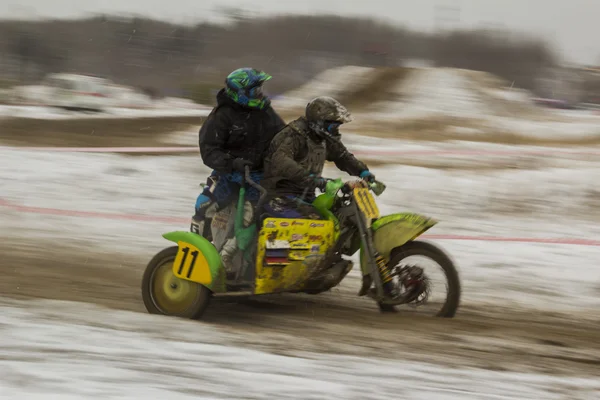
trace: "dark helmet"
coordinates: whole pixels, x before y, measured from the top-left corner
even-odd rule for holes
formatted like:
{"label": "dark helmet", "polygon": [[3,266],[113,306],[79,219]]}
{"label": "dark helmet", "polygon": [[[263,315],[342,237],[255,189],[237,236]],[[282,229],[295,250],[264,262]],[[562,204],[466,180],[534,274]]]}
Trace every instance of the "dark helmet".
{"label": "dark helmet", "polygon": [[339,126],[345,123],[351,122],[353,118],[348,110],[339,102],[331,97],[325,96],[321,96],[312,100],[306,105],[305,116],[311,129],[316,133],[323,137],[331,136],[335,137],[340,135],[339,130]]}
{"label": "dark helmet", "polygon": [[227,96],[237,103],[243,106],[253,108],[262,109],[270,103],[269,99],[264,94],[262,90],[262,84],[273,77],[264,72],[251,68],[240,68],[230,73],[225,80],[226,86],[226,92]]}

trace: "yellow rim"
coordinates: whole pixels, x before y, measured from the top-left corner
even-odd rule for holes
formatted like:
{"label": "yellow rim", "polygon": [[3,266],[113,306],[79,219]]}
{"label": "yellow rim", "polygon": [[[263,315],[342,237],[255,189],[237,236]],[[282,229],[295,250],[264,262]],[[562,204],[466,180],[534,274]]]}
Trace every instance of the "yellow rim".
{"label": "yellow rim", "polygon": [[191,307],[198,297],[199,293],[200,285],[193,282],[180,279],[175,276],[173,272],[173,260],[163,264],[156,269],[152,281],[152,297],[156,307],[164,313],[172,315],[182,314]]}

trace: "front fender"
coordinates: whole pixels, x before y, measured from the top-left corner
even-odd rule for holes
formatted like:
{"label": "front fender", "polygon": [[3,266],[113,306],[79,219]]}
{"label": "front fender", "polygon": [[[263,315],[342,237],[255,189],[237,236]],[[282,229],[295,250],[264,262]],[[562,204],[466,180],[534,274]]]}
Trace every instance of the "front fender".
{"label": "front fender", "polygon": [[202,254],[206,260],[211,278],[211,283],[203,285],[207,287],[207,288],[216,293],[225,291],[225,273],[222,267],[221,257],[213,244],[203,237],[191,232],[185,231],[173,231],[162,235],[165,239],[177,243],[181,248],[181,245],[187,243],[194,246],[202,252]]}
{"label": "front fender", "polygon": [[[385,259],[389,261],[391,251],[395,248],[403,245],[408,242],[413,240],[425,232],[438,223],[437,220],[419,214],[411,213],[396,213],[378,219],[372,224],[373,240],[375,248]],[[360,254],[360,259],[361,269],[364,275],[369,273],[366,256],[361,245]]]}

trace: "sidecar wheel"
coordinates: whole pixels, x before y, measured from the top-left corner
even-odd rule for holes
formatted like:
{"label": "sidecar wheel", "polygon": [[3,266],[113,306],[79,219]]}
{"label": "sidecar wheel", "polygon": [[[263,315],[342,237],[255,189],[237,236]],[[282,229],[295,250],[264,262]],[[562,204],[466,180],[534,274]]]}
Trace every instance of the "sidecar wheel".
{"label": "sidecar wheel", "polygon": [[173,316],[191,319],[200,319],[209,304],[212,293],[208,288],[199,284],[176,277],[173,272],[173,265],[179,246],[173,246],[163,250],[154,256],[146,268],[142,281],[142,297],[146,308],[149,313]]}

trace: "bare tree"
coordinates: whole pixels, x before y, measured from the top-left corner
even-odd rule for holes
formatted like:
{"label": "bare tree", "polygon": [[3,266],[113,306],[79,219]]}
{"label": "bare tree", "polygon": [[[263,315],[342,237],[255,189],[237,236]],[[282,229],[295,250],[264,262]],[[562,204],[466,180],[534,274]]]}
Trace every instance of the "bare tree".
{"label": "bare tree", "polygon": [[[152,92],[176,93],[193,85],[212,88],[221,86],[226,73],[241,66],[252,66],[265,69],[278,78],[268,84],[271,91],[280,92],[301,84],[326,68],[345,64],[364,65],[396,65],[407,59],[423,59],[432,61],[439,65],[488,71],[515,82],[519,86],[531,88],[532,78],[541,67],[554,64],[555,58],[547,44],[539,40],[516,38],[505,32],[477,31],[460,31],[439,35],[431,35],[366,18],[344,18],[332,15],[310,16],[287,15],[274,17],[252,18],[236,9],[223,9],[229,23],[224,25],[204,23],[193,26],[183,26],[137,17],[122,17],[103,15],[79,20],[25,21],[0,21],[0,52],[4,59],[18,59],[23,82],[33,82],[49,71],[60,70],[101,75],[120,83],[146,88]],[[9,67],[0,62],[0,77],[9,74]]]}

